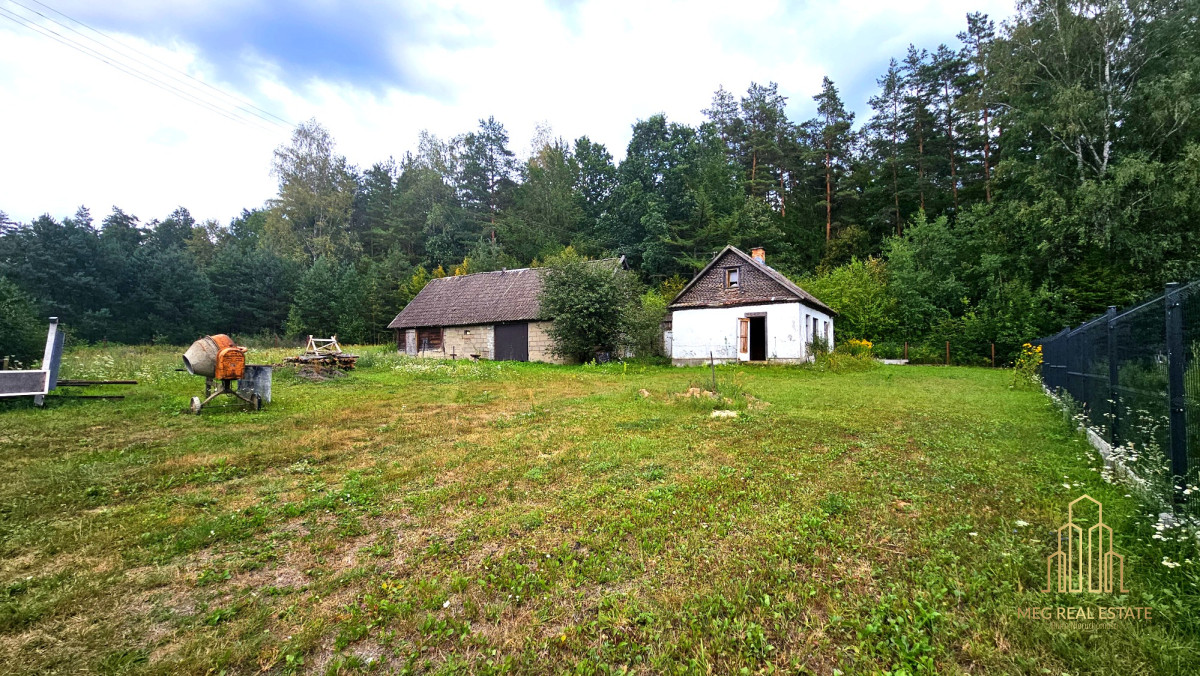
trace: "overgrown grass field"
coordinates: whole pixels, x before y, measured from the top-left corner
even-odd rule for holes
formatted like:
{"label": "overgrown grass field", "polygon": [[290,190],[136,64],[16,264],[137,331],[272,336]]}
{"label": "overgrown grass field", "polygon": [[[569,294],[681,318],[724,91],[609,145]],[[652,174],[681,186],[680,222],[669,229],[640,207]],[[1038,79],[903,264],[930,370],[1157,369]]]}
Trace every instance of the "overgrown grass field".
{"label": "overgrown grass field", "polygon": [[[124,401],[56,400],[44,411],[19,402],[0,405],[0,671],[8,673],[585,673],[872,673],[1189,674],[1200,665],[1199,574],[1187,544],[1153,539],[1155,518],[1121,487],[1105,484],[1089,446],[1039,390],[1016,387],[1009,372],[945,367],[812,368],[718,367],[719,400],[684,395],[690,387],[711,388],[709,370],[613,364],[598,367],[404,360],[381,349],[368,349],[357,372],[317,383],[278,370],[272,404],[257,414],[232,408],[182,414],[203,381],[176,371],[179,348],[87,348],[66,355],[63,378],[137,377]],[[1126,565],[1127,595],[1045,594],[1046,561],[1070,501],[1085,492],[1101,501]],[[1151,606],[1152,619],[1085,624],[1019,618],[1018,607]],[[275,362],[284,352],[252,351],[250,362]],[[718,407],[739,415],[713,418]]]}

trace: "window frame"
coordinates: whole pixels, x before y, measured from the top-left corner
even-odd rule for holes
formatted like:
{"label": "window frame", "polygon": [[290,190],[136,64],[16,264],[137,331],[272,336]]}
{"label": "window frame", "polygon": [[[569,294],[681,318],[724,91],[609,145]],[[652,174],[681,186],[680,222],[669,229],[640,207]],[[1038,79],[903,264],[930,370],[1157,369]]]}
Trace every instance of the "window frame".
{"label": "window frame", "polygon": [[740,276],[741,266],[724,267],[725,277],[725,290],[740,289]]}

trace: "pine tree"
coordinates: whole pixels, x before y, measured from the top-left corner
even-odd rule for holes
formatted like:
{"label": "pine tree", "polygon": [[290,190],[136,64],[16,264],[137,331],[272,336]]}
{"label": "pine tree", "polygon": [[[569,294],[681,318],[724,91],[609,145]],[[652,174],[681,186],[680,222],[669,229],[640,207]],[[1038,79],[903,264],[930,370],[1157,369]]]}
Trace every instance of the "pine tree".
{"label": "pine tree", "polygon": [[833,185],[836,171],[840,165],[847,162],[851,143],[851,130],[854,117],[853,113],[846,111],[832,80],[825,76],[822,85],[822,91],[812,98],[818,103],[818,115],[814,125],[824,157],[826,222],[825,237],[827,244],[832,236]]}
{"label": "pine tree", "polygon": [[516,184],[514,180],[517,168],[516,156],[508,147],[508,134],[503,125],[490,116],[487,120],[480,120],[478,131],[467,134],[462,141],[463,152],[461,173],[459,180],[467,210],[491,236],[498,215],[507,206]]}
{"label": "pine tree", "polygon": [[955,130],[958,125],[960,92],[959,87],[964,74],[965,65],[959,54],[950,49],[945,45],[940,45],[932,58],[931,71],[937,83],[938,100],[937,107],[941,110],[942,116],[941,128],[945,133],[944,140],[948,162],[948,181],[952,196],[952,201],[955,212],[959,209],[959,190],[958,167],[959,140]]}
{"label": "pine tree", "polygon": [[737,99],[727,90],[722,85],[714,94],[709,108],[702,110],[703,114],[714,124],[726,150],[728,159],[738,162],[747,154],[745,150],[746,138],[746,121],[742,116],[742,110]]}
{"label": "pine tree", "polygon": [[335,334],[339,323],[340,314],[335,286],[339,280],[334,263],[329,259],[323,256],[317,259],[301,278],[286,321],[286,332],[293,336],[313,335],[328,336]]}
{"label": "pine tree", "polygon": [[994,23],[983,13],[971,13],[967,15],[968,26],[967,30],[958,34],[958,38],[963,44],[963,58],[968,64],[968,72],[970,92],[970,109],[980,116],[983,181],[986,202],[991,203],[992,199],[991,177],[992,167],[992,136],[991,121],[992,97],[990,75],[990,49],[995,37]]}
{"label": "pine tree", "polygon": [[394,228],[393,206],[395,195],[397,167],[393,159],[389,158],[386,162],[377,163],[363,174],[361,184],[361,222],[358,228],[358,236],[367,255],[374,260],[386,255],[392,240],[396,235]]}
{"label": "pine tree", "polygon": [[336,300],[336,334],[345,343],[363,343],[370,339],[370,328],[367,324],[367,316],[369,307],[368,288],[366,282],[354,264],[345,264],[342,270],[333,293]]}
{"label": "pine tree", "polygon": [[902,118],[901,114],[904,98],[902,75],[897,61],[892,58],[886,73],[876,81],[880,88],[880,93],[870,99],[869,103],[875,112],[871,125],[871,131],[880,147],[879,152],[886,162],[890,180],[894,211],[894,231],[897,236],[903,235],[903,224],[900,205],[899,172]]}
{"label": "pine tree", "polygon": [[926,147],[933,125],[933,117],[930,111],[932,101],[930,71],[927,52],[910,45],[903,65],[903,84],[905,92],[903,114],[907,145],[906,152],[917,172],[916,191],[920,210],[927,210],[927,183],[928,165]]}
{"label": "pine tree", "polygon": [[779,94],[777,83],[771,82],[766,85],[751,83],[746,95],[741,101],[742,127],[745,131],[745,145],[749,160],[747,194],[764,198],[777,204],[782,208],[784,187],[783,166],[785,142],[793,134],[784,110],[786,98]]}

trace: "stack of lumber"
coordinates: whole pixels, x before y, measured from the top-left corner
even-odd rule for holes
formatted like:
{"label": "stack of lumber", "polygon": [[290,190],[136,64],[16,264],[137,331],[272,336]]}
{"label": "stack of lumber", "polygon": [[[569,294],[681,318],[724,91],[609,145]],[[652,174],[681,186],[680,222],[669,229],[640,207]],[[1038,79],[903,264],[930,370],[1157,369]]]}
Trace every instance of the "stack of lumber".
{"label": "stack of lumber", "polygon": [[284,359],[285,363],[313,366],[319,368],[324,367],[345,370],[351,370],[355,368],[358,356],[343,351],[335,336],[327,339],[323,338],[315,338],[310,335],[304,353],[294,357],[288,357]]}

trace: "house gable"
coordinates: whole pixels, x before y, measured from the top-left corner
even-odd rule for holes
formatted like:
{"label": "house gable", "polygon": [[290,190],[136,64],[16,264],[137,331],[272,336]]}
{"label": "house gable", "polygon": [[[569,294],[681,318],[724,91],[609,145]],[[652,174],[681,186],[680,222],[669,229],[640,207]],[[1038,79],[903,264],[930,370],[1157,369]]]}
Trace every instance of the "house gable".
{"label": "house gable", "polygon": [[[670,309],[679,309],[787,302],[799,302],[832,314],[832,310],[773,269],[729,245],[721,252],[691,281],[671,304]],[[731,272],[736,275],[736,284],[731,283]]]}

